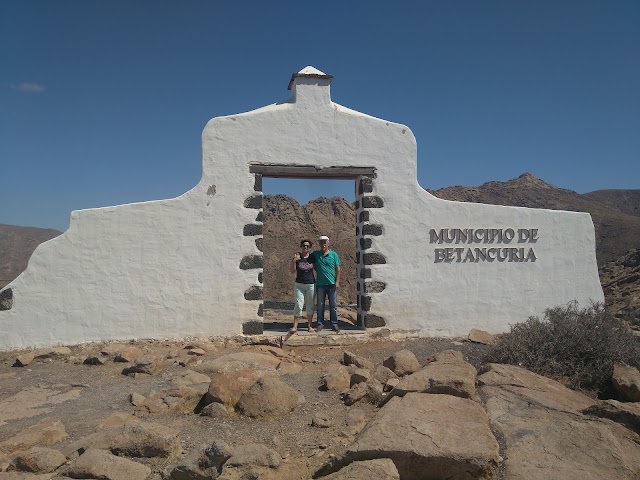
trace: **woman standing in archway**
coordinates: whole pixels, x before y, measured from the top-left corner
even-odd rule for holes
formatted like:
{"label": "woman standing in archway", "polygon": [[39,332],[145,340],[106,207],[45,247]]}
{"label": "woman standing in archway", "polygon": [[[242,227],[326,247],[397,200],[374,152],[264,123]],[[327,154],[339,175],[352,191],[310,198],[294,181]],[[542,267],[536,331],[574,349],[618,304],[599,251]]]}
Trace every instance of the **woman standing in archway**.
{"label": "woman standing in archway", "polygon": [[313,258],[310,254],[312,243],[310,240],[304,239],[300,242],[301,252],[295,254],[292,262],[290,272],[296,274],[294,286],[295,301],[294,312],[294,322],[293,326],[289,331],[290,335],[297,333],[298,322],[302,317],[302,310],[304,305],[307,314],[308,324],[308,331],[313,333],[312,323],[315,306],[314,300],[315,290],[315,279],[313,269]]}

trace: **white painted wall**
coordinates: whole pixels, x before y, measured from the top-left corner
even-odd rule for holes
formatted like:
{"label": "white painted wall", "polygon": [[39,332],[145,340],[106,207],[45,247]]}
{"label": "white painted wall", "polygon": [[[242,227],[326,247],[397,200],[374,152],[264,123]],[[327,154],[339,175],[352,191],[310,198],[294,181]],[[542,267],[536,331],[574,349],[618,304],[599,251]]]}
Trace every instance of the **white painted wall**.
{"label": "white painted wall", "polygon": [[[13,288],[14,308],[0,313],[0,350],[113,339],[156,338],[240,334],[243,322],[257,319],[257,302],[244,300],[245,289],[257,284],[257,270],[240,270],[242,256],[260,253],[254,243],[256,237],[242,236],[244,224],[253,223],[258,211],[242,207],[244,199],[253,194],[254,175],[248,172],[251,163],[370,167],[377,168],[374,193],[384,199],[384,208],[370,210],[370,222],[384,225],[384,235],[373,238],[372,250],[386,255],[387,265],[372,265],[374,279],[388,284],[384,292],[373,294],[371,312],[384,317],[392,330],[414,330],[426,335],[464,335],[473,327],[498,333],[531,315],[541,315],[545,308],[575,300],[586,306],[589,301],[604,301],[596,267],[594,229],[589,214],[452,202],[434,198],[417,184],[416,141],[408,127],[361,114],[330,101],[330,79],[303,77],[294,79],[291,100],[249,112],[210,120],[203,132],[203,176],[197,186],[179,198],[72,212],[69,231],[37,247],[26,270],[6,288]],[[429,230],[433,228],[539,228],[539,240],[535,245],[536,263],[434,263],[434,248],[445,246],[429,244]]]}

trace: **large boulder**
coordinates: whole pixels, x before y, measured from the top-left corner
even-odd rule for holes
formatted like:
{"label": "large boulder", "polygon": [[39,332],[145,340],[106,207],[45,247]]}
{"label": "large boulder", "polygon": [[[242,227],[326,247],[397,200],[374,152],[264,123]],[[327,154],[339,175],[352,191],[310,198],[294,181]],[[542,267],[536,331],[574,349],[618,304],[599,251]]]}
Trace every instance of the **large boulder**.
{"label": "large boulder", "polygon": [[33,447],[27,451],[19,453],[12,461],[8,469],[34,473],[48,473],[54,471],[66,462],[66,457],[60,451],[44,447]]}
{"label": "large boulder", "polygon": [[236,406],[237,410],[244,415],[254,418],[276,417],[288,414],[297,406],[304,402],[304,397],[295,390],[277,378],[268,376],[260,379],[242,394]]}
{"label": "large boulder", "polygon": [[326,466],[318,474],[331,473],[353,462],[387,458],[393,461],[402,479],[497,479],[499,447],[489,427],[489,420],[483,408],[477,402],[457,397],[417,393],[410,393],[402,397],[393,398],[369,423],[342,457]]}
{"label": "large boulder", "polygon": [[490,371],[479,377],[480,393],[485,402],[494,429],[501,432],[506,446],[505,479],[537,480],[560,478],[564,480],[627,479],[640,479],[640,436],[614,422],[580,414],[580,410],[590,408],[595,401],[554,381],[513,366],[491,365]]}
{"label": "large boulder", "polygon": [[460,352],[452,350],[447,350],[436,355],[433,360],[420,370],[401,379],[391,391],[385,400],[386,401],[395,396],[403,396],[410,392],[417,392],[437,394],[446,394],[464,398],[474,398],[476,390],[476,369],[464,360]]}
{"label": "large boulder", "polygon": [[632,402],[640,402],[640,371],[635,367],[624,364],[614,364],[614,368],[612,378],[612,385],[619,395],[621,400]]}
{"label": "large boulder", "polygon": [[378,459],[362,461],[356,461],[350,464],[338,471],[322,478],[322,480],[400,480],[400,476],[392,460],[386,458]]}
{"label": "large boulder", "polygon": [[151,473],[151,469],[145,465],[131,460],[113,455],[109,451],[94,449],[88,449],[70,465],[68,469],[65,473],[68,477],[79,479],[118,480],[145,480]]}
{"label": "large boulder", "polygon": [[395,353],[383,361],[383,366],[387,367],[397,375],[402,376],[413,373],[421,369],[421,366],[413,352],[406,350],[401,350]]}
{"label": "large boulder", "polygon": [[111,426],[74,442],[64,450],[68,458],[76,452],[86,450],[90,448],[108,450],[117,455],[132,457],[160,457],[172,459],[181,453],[181,444],[179,434],[175,429],[148,422],[136,421],[128,421],[127,423]]}

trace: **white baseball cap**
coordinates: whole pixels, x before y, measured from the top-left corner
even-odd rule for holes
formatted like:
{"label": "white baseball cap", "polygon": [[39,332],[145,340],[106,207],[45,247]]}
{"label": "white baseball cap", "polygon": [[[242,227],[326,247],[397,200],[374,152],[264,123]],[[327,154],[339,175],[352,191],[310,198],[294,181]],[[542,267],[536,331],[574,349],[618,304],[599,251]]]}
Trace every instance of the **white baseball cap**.
{"label": "white baseball cap", "polygon": [[321,235],[318,239],[320,241],[329,241],[329,237],[325,235]]}

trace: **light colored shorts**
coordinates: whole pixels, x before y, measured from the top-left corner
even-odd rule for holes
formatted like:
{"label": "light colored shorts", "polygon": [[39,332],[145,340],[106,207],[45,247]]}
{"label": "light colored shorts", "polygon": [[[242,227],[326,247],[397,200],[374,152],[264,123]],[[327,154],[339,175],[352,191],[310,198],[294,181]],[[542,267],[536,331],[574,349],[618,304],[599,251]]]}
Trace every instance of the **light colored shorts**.
{"label": "light colored shorts", "polygon": [[303,309],[303,305],[305,306],[307,315],[312,315],[315,310],[314,293],[315,295],[315,284],[304,284],[295,282],[294,285],[295,298],[294,317],[300,317]]}

